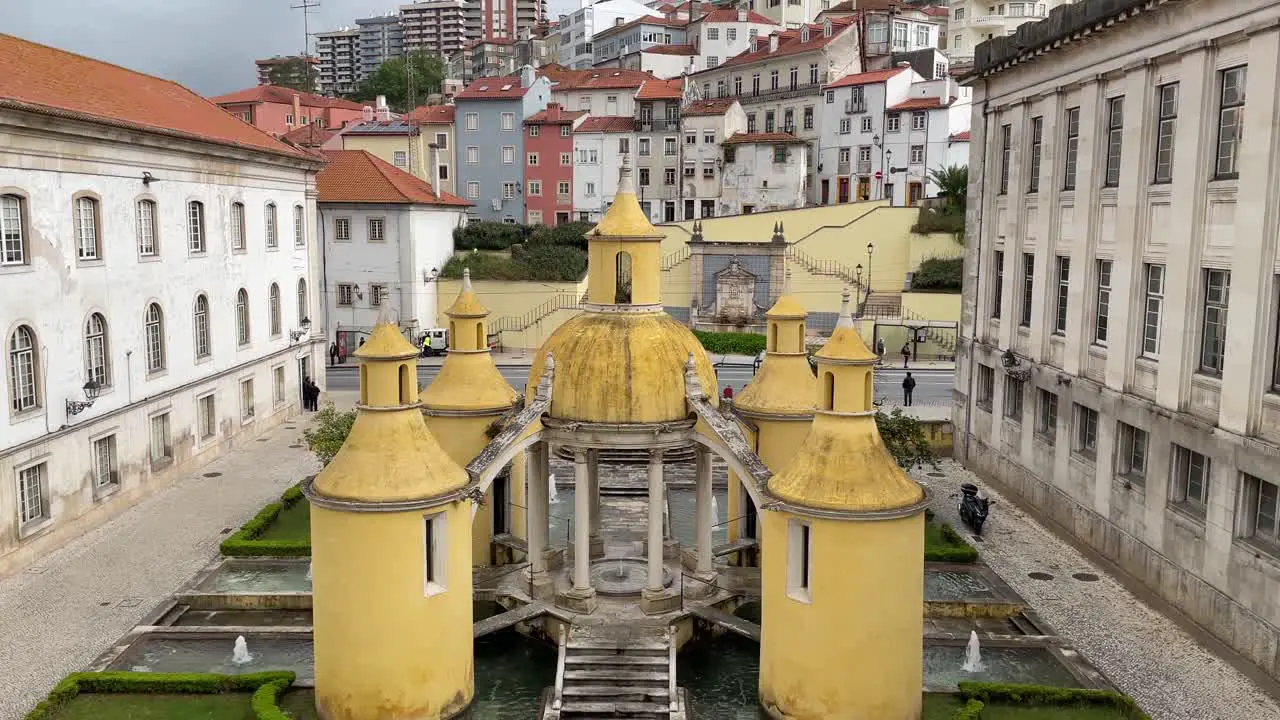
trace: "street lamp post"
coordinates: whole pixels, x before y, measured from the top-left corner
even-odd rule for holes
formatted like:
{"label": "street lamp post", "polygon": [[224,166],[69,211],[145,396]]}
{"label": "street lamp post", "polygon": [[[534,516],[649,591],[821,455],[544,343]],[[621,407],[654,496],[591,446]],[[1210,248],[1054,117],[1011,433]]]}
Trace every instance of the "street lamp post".
{"label": "street lamp post", "polygon": [[[893,188],[890,182],[892,173],[892,150],[885,149],[885,167],[883,168],[884,178],[884,187]],[[890,207],[894,206],[894,201],[891,188],[886,194],[887,198],[890,202]]]}
{"label": "street lamp post", "polygon": [[873,243],[869,242],[867,246],[868,261],[867,268],[867,276],[866,295],[865,300],[869,301],[871,278],[871,261],[874,248]]}
{"label": "street lamp post", "polygon": [[[855,266],[856,280],[856,286],[860,289],[862,286],[862,277],[863,267],[860,263]],[[861,304],[860,302],[855,310],[855,317],[861,317]]]}

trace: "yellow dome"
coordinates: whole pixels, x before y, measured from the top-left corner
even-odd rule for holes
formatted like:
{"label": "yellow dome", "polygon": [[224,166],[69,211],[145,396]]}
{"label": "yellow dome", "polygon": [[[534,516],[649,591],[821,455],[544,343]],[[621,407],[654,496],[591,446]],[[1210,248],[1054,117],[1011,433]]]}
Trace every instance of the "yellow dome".
{"label": "yellow dome", "polygon": [[315,478],[312,489],[326,497],[343,500],[370,502],[386,502],[416,500],[440,496],[459,489],[468,483],[468,475],[440,446],[428,430],[420,410],[413,408],[405,411],[359,410],[355,423],[337,455]]}
{"label": "yellow dome", "polygon": [[734,407],[745,412],[782,415],[812,416],[814,412],[814,399],[816,392],[816,379],[804,354],[787,355],[768,353],[750,384],[734,397]]}
{"label": "yellow dome", "polygon": [[582,313],[563,324],[546,340],[533,360],[526,397],[532,398],[548,353],[554,357],[555,365],[550,416],[558,419],[602,423],[653,423],[683,420],[689,416],[685,395],[684,367],[692,352],[700,381],[715,405],[717,378],[707,353],[690,330],[663,312],[651,313]]}
{"label": "yellow dome", "polygon": [[422,405],[431,410],[454,410],[495,411],[509,409],[519,394],[508,383],[495,365],[489,353],[463,353],[450,352],[436,376],[421,395]]}

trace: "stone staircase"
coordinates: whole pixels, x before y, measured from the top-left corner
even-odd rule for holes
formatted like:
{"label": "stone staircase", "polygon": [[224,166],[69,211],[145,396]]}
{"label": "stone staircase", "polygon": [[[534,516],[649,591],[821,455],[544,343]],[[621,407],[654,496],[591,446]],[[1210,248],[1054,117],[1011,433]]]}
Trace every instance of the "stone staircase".
{"label": "stone staircase", "polygon": [[541,720],[584,720],[600,718],[643,720],[686,720],[683,697],[675,683],[675,656],[674,641],[669,628],[618,626],[573,626],[561,648],[556,687],[552,689]]}
{"label": "stone staircase", "polygon": [[901,293],[883,292],[872,291],[866,300],[861,313],[863,317],[882,318],[897,318],[902,316],[902,300]]}

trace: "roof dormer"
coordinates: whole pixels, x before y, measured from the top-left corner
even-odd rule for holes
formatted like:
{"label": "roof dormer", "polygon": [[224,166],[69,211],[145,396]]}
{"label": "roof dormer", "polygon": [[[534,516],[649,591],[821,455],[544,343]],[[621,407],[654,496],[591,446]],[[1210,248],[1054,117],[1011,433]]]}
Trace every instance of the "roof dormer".
{"label": "roof dormer", "polygon": [[809,28],[806,24],[801,30],[800,37],[800,41],[803,43],[808,43],[810,40],[810,32]]}
{"label": "roof dormer", "polygon": [[828,38],[832,36],[833,32],[833,26],[829,18],[825,18],[823,22],[823,37]]}

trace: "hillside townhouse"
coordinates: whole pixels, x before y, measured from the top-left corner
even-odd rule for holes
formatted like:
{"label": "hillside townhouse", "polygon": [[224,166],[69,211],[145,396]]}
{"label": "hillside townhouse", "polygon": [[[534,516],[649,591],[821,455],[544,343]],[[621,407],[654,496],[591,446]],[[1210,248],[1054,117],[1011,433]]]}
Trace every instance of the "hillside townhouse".
{"label": "hillside townhouse", "polygon": [[529,28],[525,28],[517,39],[514,46],[515,64],[520,67],[528,65],[538,68],[559,60],[559,53],[558,36],[552,24],[547,22],[543,22]]}
{"label": "hillside townhouse", "polygon": [[697,52],[693,44],[672,44],[668,45],[653,45],[632,51],[620,56],[617,60],[603,63],[597,67],[616,67],[649,73],[660,79],[671,79],[680,77],[687,72],[694,63]]}
{"label": "hillside townhouse", "polygon": [[784,29],[798,29],[807,24],[813,23],[823,8],[823,3],[829,0],[751,0],[752,9],[759,13]]}
{"label": "hillside townhouse", "polygon": [[892,56],[897,53],[903,53],[939,47],[944,27],[927,9],[910,6],[895,0],[847,0],[819,13],[818,21],[828,18],[840,18],[861,23],[864,36],[863,48],[865,70],[886,69],[895,65]]}
{"label": "hillside townhouse", "polygon": [[885,109],[884,157],[888,168],[883,194],[895,206],[914,205],[923,198],[936,196],[940,189],[930,177],[930,171],[950,166],[968,165],[968,132],[971,120],[971,90],[948,77],[914,82],[907,88],[907,96]]}
{"label": "hillside townhouse", "polygon": [[980,42],[1013,34],[1018,27],[1026,23],[1043,20],[1051,10],[1062,5],[1070,4],[1072,0],[1053,0],[997,3],[986,0],[954,0],[947,5],[951,14],[948,20],[948,53],[954,64],[967,66],[973,63],[975,49]]}
{"label": "hillside townhouse", "polygon": [[835,78],[861,71],[857,24],[848,18],[829,18],[821,22],[750,39],[748,50],[715,67],[689,76],[690,94],[699,97],[737,97],[747,117],[747,133],[789,133],[806,142],[809,158],[805,165],[811,174],[806,180],[806,201],[813,204],[818,198],[815,172],[817,148],[824,137],[818,121],[824,85]]}
{"label": "hillside townhouse", "polygon": [[802,207],[806,204],[806,180],[808,176],[806,143],[790,133],[738,133],[723,141],[722,192],[720,207],[723,214],[744,214]]}
{"label": "hillside townhouse", "polygon": [[705,13],[696,16],[688,25],[686,39],[695,48],[690,64],[686,65],[689,72],[695,72],[715,67],[727,60],[749,50],[751,37],[765,36],[779,29],[777,23],[754,11],[744,8],[720,8],[708,5]]}
{"label": "hillside townhouse", "polygon": [[343,143],[342,149],[352,151],[366,151],[397,168],[421,178],[426,178],[430,167],[425,144],[418,125],[403,119],[362,122],[348,127],[341,135]]}
{"label": "hillside townhouse", "polygon": [[316,124],[326,129],[338,129],[362,119],[364,108],[361,104],[338,98],[331,98],[271,85],[261,85],[212,98],[212,102],[252,125],[269,133],[279,136],[303,125]]}
{"label": "hillside townhouse", "polygon": [[724,158],[721,143],[736,134],[745,132],[746,124],[745,113],[737,100],[730,97],[690,102],[682,110],[681,181],[684,186],[683,218],[703,218],[726,214],[737,211],[724,202]]}
{"label": "hillside townhouse", "polygon": [[0,484],[0,574],[37,562],[65,541],[83,535],[176,480],[190,478],[199,467],[253,441],[299,413],[301,380],[324,367],[323,306],[318,300],[320,263],[315,236],[314,176],[324,164],[317,158],[229,115],[178,84],[0,33],[0,179],[0,271],[6,298],[0,305]]}
{"label": "hillside townhouse", "polygon": [[636,0],[609,0],[587,5],[570,14],[560,16],[555,34],[559,37],[559,51],[557,63],[571,69],[584,69],[592,67],[594,62],[593,45],[595,33],[619,25],[653,14],[652,10]]}
{"label": "hillside townhouse", "polygon": [[431,105],[418,107],[406,115],[405,119],[418,125],[422,142],[426,144],[425,154],[429,176],[421,176],[424,180],[428,180],[437,191],[456,195],[454,156],[456,105]]}
{"label": "hillside townhouse", "polygon": [[635,125],[635,154],[636,184],[642,208],[654,222],[673,222],[679,219],[678,209],[682,206],[682,186],[679,180],[680,169],[681,111],[684,97],[682,81],[653,79],[644,82],[636,94]]}
{"label": "hillside townhouse", "polygon": [[515,41],[503,38],[491,38],[473,41],[462,48],[455,56],[461,74],[459,76],[464,84],[469,84],[474,80],[512,74],[515,72]]}
{"label": "hillside townhouse", "polygon": [[634,114],[635,95],[642,85],[654,77],[650,74],[631,70],[604,68],[581,70],[567,70],[558,67],[544,69],[541,73],[553,82],[551,99],[567,109],[584,111],[590,114],[606,116],[629,116]]}
{"label": "hillside townhouse", "polygon": [[536,75],[531,67],[524,67],[519,75],[493,77],[476,80],[455,97],[455,147],[456,187],[464,190],[463,197],[476,205],[468,211],[476,219],[516,223],[526,217],[524,178],[524,120],[545,109],[550,100],[551,80]]}
{"label": "hillside townhouse", "polygon": [[[574,151],[572,174],[573,220],[597,222],[612,202],[617,189],[619,169],[622,157],[634,153],[636,122],[631,116],[586,116],[573,132]],[[646,190],[652,191],[651,187],[637,186],[643,204]],[[647,181],[649,170],[645,169],[642,175]]]}
{"label": "hillside townhouse", "polygon": [[621,57],[634,52],[655,46],[683,45],[690,44],[687,32],[688,21],[681,19],[673,19],[649,15],[629,22],[597,30],[592,43],[593,49],[593,65],[599,67],[619,66]]}
{"label": "hillside townhouse", "polygon": [[573,131],[587,116],[587,112],[566,110],[558,103],[551,101],[543,111],[534,114],[524,121],[525,174],[524,179],[526,214],[524,221],[529,224],[557,225],[570,221],[573,210],[572,184],[574,179],[573,162],[574,144]]}

